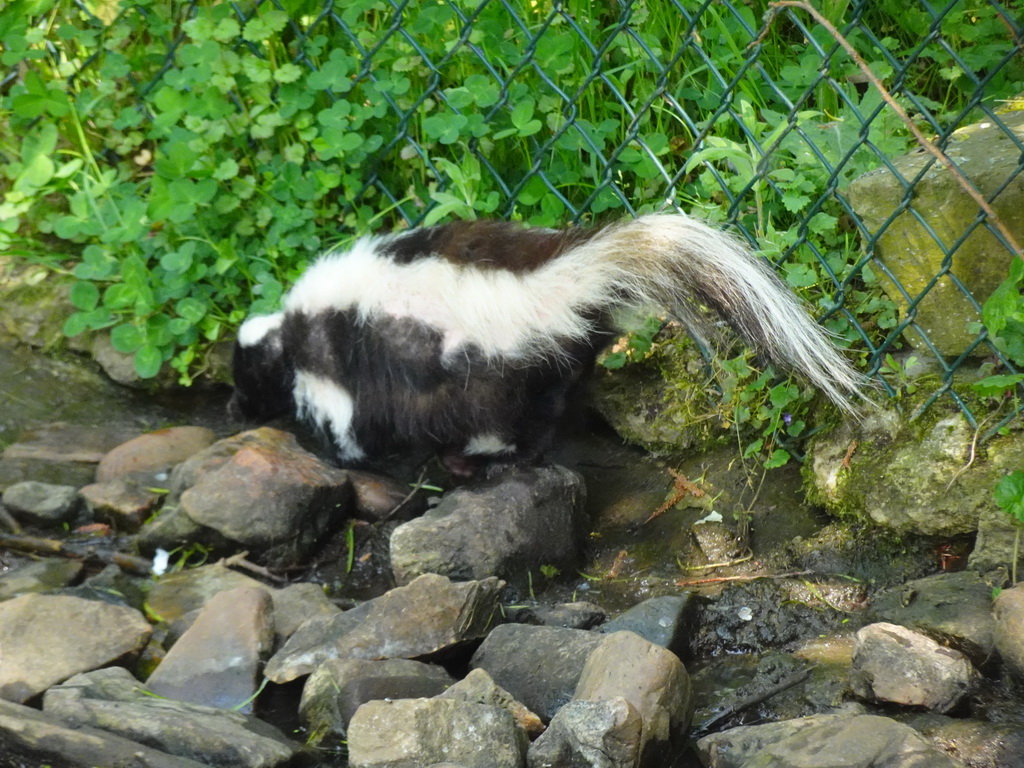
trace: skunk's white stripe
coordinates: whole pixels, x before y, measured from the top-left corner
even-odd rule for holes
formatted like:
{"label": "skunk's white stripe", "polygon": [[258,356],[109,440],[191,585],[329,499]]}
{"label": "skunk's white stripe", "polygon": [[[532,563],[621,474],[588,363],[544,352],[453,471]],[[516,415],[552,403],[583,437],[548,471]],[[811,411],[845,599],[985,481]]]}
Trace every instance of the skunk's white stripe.
{"label": "skunk's white stripe", "polygon": [[284,319],[284,312],[279,312],[270,315],[253,317],[248,319],[239,326],[237,337],[238,344],[243,347],[251,347],[261,343],[268,334],[280,327]]}
{"label": "skunk's white stripe", "polygon": [[325,431],[332,437],[340,458],[344,461],[352,461],[364,458],[365,454],[356,441],[352,431],[352,422],[355,404],[351,394],[341,385],[303,370],[296,370],[293,394],[299,418],[307,418],[317,427]]}
{"label": "skunk's white stripe", "polygon": [[498,455],[514,453],[516,449],[516,445],[507,443],[498,435],[493,433],[486,433],[472,437],[467,443],[463,451],[465,455]]}

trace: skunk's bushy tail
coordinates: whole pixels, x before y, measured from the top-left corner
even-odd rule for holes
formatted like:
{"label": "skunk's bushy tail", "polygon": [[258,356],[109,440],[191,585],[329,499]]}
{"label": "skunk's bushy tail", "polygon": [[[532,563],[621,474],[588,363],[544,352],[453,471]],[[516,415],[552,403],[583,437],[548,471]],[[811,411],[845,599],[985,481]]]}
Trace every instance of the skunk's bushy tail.
{"label": "skunk's bushy tail", "polygon": [[609,226],[562,257],[572,261],[599,262],[616,274],[608,274],[609,283],[616,287],[619,304],[631,308],[658,306],[672,312],[697,338],[706,338],[712,330],[705,306],[729,323],[741,338],[767,360],[783,370],[801,374],[846,412],[856,412],[850,397],[864,398],[865,378],[858,373],[834,345],[826,332],[808,313],[799,300],[763,259],[733,236],[697,219],[681,214],[656,214]]}

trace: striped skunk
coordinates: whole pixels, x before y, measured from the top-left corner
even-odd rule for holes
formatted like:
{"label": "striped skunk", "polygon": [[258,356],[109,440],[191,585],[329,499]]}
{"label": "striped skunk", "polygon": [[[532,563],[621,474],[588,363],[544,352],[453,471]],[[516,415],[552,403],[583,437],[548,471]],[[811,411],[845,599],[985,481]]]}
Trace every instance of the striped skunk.
{"label": "striped skunk", "polygon": [[862,380],[766,262],[728,234],[683,214],[654,214],[600,228],[548,230],[495,221],[458,222],[358,240],[349,250],[329,253],[316,260],[287,293],[280,313],[249,318],[239,329],[235,348],[232,414],[248,419],[267,419],[289,411],[327,437],[344,465],[377,460],[396,450],[428,448],[437,451],[454,474],[471,474],[476,464],[533,460],[542,454],[572,392],[617,331],[615,316],[624,310],[667,309],[699,338],[714,326],[708,308],[725,321],[768,362],[803,375],[846,412],[854,411],[848,397],[860,395]]}

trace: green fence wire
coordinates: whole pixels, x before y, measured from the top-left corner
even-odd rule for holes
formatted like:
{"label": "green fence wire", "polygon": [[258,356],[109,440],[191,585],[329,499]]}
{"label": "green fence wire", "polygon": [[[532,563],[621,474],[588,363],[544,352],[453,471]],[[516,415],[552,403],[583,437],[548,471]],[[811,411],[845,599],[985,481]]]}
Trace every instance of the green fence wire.
{"label": "green fence wire", "polygon": [[[922,149],[884,96],[890,96],[935,146],[959,164],[962,132],[970,125],[995,152],[984,179],[964,160],[964,174],[997,209],[1024,186],[1024,148],[1019,96],[1024,90],[1024,31],[1020,3],[907,0],[815,0],[809,4],[732,0],[430,0],[250,0],[239,3],[21,1],[0,14],[8,75],[0,87],[5,110],[31,127],[57,113],[54,91],[67,94],[82,132],[102,135],[106,146],[91,159],[98,180],[108,168],[119,169],[102,191],[115,200],[144,195],[148,227],[163,213],[169,223],[155,238],[174,260],[147,251],[141,228],[91,230],[87,218],[107,216],[102,205],[50,221],[55,234],[86,246],[141,249],[142,265],[159,262],[163,281],[196,283],[188,270],[202,257],[232,275],[227,249],[251,248],[252,266],[236,279],[270,303],[302,253],[380,227],[421,225],[448,217],[505,216],[550,226],[677,207],[734,227],[778,266],[781,275],[812,302],[825,325],[860,354],[865,367],[894,396],[901,385],[890,355],[908,348],[938,371],[922,409],[942,398],[953,399],[975,428],[982,421],[954,383],[958,369],[986,358],[1000,371],[1018,372],[1011,355],[976,322],[985,299],[972,275],[981,233],[1003,278],[1014,250],[976,202],[961,226],[936,227],[947,215],[919,208],[923,187],[950,173]],[[212,327],[195,309],[195,329],[180,302],[246,298],[227,290],[169,295],[181,315],[168,322],[179,338],[160,342],[151,322],[137,345],[161,359]],[[911,247],[939,252],[924,280],[908,281],[898,263]],[[79,277],[128,281],[92,250]],[[16,140],[2,144],[15,192],[26,150]],[[939,338],[930,318],[965,312],[956,340]],[[83,327],[114,322],[85,295]],[[0,215],[10,233],[32,213],[11,203]],[[906,247],[908,217],[923,235]],[[891,180],[884,193],[863,179]],[[987,426],[990,435],[1017,412]],[[884,211],[869,204],[885,196]],[[210,230],[229,220],[233,230]]]}

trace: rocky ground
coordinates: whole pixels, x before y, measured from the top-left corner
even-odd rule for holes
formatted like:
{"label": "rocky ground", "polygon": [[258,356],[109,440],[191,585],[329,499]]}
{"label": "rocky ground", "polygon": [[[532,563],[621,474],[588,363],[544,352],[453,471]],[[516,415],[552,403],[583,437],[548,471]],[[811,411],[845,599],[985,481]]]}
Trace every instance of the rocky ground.
{"label": "rocky ground", "polygon": [[0,491],[0,766],[476,766],[628,767],[1021,766],[1024,758],[1024,591],[965,568],[970,540],[895,536],[827,520],[803,504],[798,472],[749,477],[731,449],[676,465],[651,460],[595,427],[565,440],[549,464],[455,487],[433,466],[395,466],[386,474],[340,470],[319,458],[315,445],[283,423],[246,431],[221,416],[225,393],[207,390],[179,399],[127,393],[82,368],[0,351]]}

